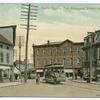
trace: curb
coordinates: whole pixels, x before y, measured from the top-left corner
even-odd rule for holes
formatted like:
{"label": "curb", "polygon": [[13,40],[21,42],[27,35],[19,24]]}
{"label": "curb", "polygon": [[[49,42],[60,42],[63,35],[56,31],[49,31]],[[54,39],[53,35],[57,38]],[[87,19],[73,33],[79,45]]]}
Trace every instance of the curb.
{"label": "curb", "polygon": [[25,83],[18,83],[16,84],[12,84],[1,86],[0,87],[1,88],[9,87],[16,86],[24,84]]}
{"label": "curb", "polygon": [[[80,83],[87,83],[86,81],[82,82],[84,81],[80,81],[70,80],[69,81]],[[93,83],[88,83],[90,84],[100,85],[100,83],[92,82]]]}

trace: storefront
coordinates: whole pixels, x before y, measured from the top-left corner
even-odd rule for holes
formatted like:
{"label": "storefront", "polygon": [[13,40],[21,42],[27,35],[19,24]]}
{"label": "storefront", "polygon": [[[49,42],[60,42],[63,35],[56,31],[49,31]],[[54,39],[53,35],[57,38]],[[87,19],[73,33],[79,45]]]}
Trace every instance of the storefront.
{"label": "storefront", "polygon": [[40,75],[40,77],[43,77],[44,73],[43,74],[43,69],[38,69],[37,68],[36,73]]}
{"label": "storefront", "polygon": [[10,65],[9,67],[7,66],[0,66],[0,84],[1,82],[12,81],[10,80],[12,73],[11,70],[12,72]]}

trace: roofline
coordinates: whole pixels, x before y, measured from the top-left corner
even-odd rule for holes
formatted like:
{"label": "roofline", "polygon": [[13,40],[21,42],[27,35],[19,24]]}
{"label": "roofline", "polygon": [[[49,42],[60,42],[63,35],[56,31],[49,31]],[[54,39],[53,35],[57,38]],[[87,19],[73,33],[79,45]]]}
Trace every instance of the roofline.
{"label": "roofline", "polygon": [[100,30],[96,30],[95,33],[96,33],[100,32]]}
{"label": "roofline", "polygon": [[45,44],[37,45],[33,44],[32,47],[41,47],[54,46],[59,46],[66,42],[67,41],[71,42],[69,43],[75,43],[71,41],[72,40],[67,39],[58,44],[47,44],[43,45]]}
{"label": "roofline", "polygon": [[34,45],[33,43],[32,47],[49,47],[56,46],[60,46],[60,44],[51,44],[39,45]]}
{"label": "roofline", "polygon": [[76,45],[80,44],[84,45],[84,42],[76,42],[74,44]]}
{"label": "roofline", "polygon": [[67,41],[68,41],[73,44],[76,45],[80,45],[80,44],[84,45],[84,42],[72,42],[71,40],[67,39],[59,44],[49,44],[41,45],[37,45],[33,44],[32,47],[46,47],[55,46],[59,46],[66,42]]}
{"label": "roofline", "polygon": [[10,44],[2,42],[0,42],[0,43],[5,44],[10,46],[14,46],[12,43]]}
{"label": "roofline", "polygon": [[6,28],[13,27],[17,27],[17,25],[10,25],[8,26],[1,26],[0,28]]}

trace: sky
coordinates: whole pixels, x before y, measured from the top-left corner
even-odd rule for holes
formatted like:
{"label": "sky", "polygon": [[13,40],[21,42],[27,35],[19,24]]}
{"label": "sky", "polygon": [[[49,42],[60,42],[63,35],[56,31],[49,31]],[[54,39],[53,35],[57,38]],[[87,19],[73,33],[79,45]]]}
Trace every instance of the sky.
{"label": "sky", "polygon": [[[31,21],[32,26],[33,25],[37,25],[37,30],[31,30],[29,34],[29,48],[28,53],[29,59],[32,59],[31,56],[33,52],[32,51],[32,44],[43,44],[47,42],[47,40],[54,41],[63,41],[67,39],[69,39],[75,42],[83,42],[84,40],[84,38],[87,34],[87,32],[93,32],[96,30],[100,30],[100,4],[63,4],[65,3],[59,4],[54,3],[52,4],[35,4],[33,5],[38,5],[38,12],[37,16],[38,16],[36,21]],[[13,4],[4,3],[6,4],[0,3],[0,26],[15,25],[17,25],[16,35],[19,36],[23,36],[24,38],[24,45],[22,48],[22,59],[24,59],[25,51],[25,44],[26,34],[26,30],[24,30],[20,29],[20,24],[26,23],[25,22],[25,21],[20,19],[21,17],[21,4],[16,3],[18,4],[11,3]],[[17,59],[18,57],[18,48],[19,47],[15,46],[16,52],[17,50],[15,58]]]}

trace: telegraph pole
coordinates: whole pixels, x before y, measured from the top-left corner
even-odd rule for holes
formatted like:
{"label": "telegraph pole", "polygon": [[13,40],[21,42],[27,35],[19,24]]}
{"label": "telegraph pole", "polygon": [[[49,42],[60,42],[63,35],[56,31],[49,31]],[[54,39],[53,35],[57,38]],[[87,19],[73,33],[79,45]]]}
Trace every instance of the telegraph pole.
{"label": "telegraph pole", "polygon": [[73,63],[73,52],[72,43],[71,46],[71,52],[72,58],[71,62],[73,73],[72,80],[75,80],[75,73]]}
{"label": "telegraph pole", "polygon": [[19,70],[20,72],[20,68],[21,56],[21,36],[19,36]]}
{"label": "telegraph pole", "polygon": [[19,48],[19,68],[20,74],[19,78],[21,79],[21,71],[20,66],[21,68],[20,64],[21,66],[21,49],[24,44],[24,36],[17,36],[17,39],[16,44]]}
{"label": "telegraph pole", "polygon": [[[23,17],[20,19],[23,19],[27,21],[27,23],[25,24],[21,24],[21,26],[26,26],[26,28],[25,27],[21,27],[22,29],[26,29],[27,32],[26,33],[26,41],[25,54],[25,70],[24,81],[26,84],[27,80],[27,66],[28,52],[28,43],[29,35],[29,31],[32,29],[32,30],[36,30],[36,28],[31,28],[32,27],[36,27],[36,25],[30,25],[30,21],[32,20],[36,20],[37,15],[36,17],[37,11],[36,13],[37,9],[36,8],[38,7],[31,4],[22,4],[22,8],[20,9],[22,9],[21,14]],[[34,11],[36,12],[33,12]],[[34,19],[34,17],[35,17],[35,18]]]}

